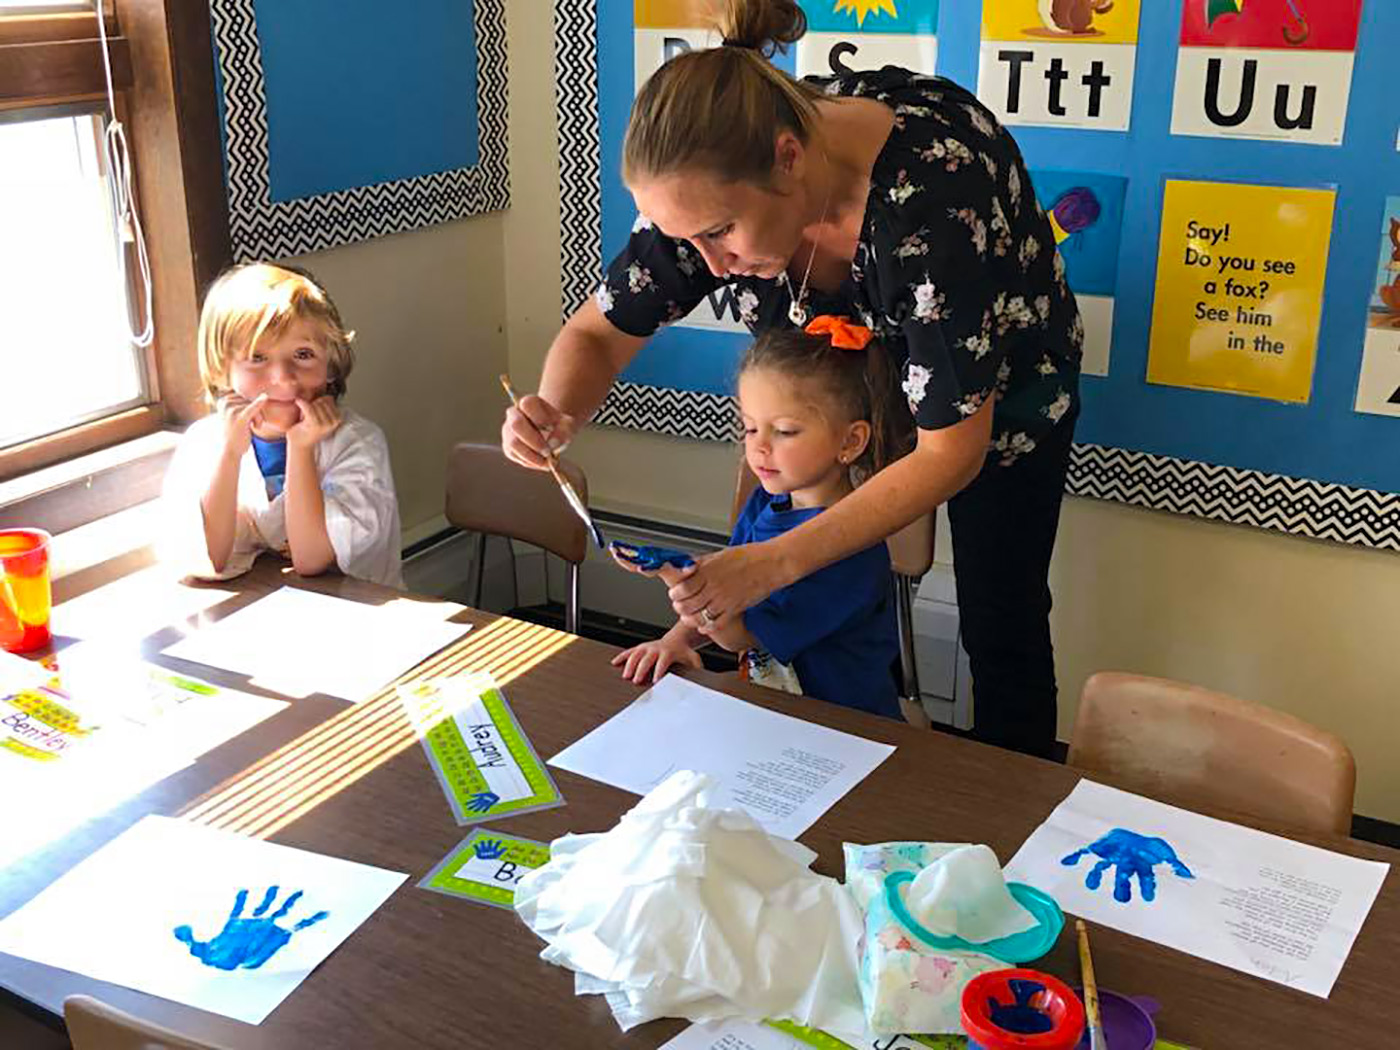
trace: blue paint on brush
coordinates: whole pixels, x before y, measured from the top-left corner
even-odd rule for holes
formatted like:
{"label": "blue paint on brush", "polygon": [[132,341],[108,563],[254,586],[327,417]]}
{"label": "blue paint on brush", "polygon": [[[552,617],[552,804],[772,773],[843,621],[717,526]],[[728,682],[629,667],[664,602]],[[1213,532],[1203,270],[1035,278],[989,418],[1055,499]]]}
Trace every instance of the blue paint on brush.
{"label": "blue paint on brush", "polygon": [[189,946],[190,953],[206,966],[228,971],[240,968],[258,969],[287,944],[293,934],[320,922],[329,916],[329,911],[320,911],[289,928],[277,925],[277,920],[284,918],[302,897],[304,891],[298,890],[289,896],[274,914],[267,914],[279,892],[280,887],[273,885],[267,891],[260,904],[249,918],[242,917],[248,898],[248,889],[239,889],[232,910],[221,931],[208,941],[196,941],[190,925],[178,925],[173,932],[176,939]]}
{"label": "blue paint on brush", "polygon": [[1181,879],[1193,879],[1194,875],[1178,857],[1171,845],[1162,838],[1145,836],[1126,829],[1116,828],[1093,843],[1063,858],[1061,863],[1066,866],[1076,866],[1081,858],[1091,853],[1101,858],[1087,874],[1085,884],[1089,890],[1098,890],[1102,883],[1104,872],[1116,867],[1113,898],[1124,905],[1133,901],[1132,878],[1138,879],[1142,901],[1151,903],[1156,897],[1156,867],[1164,863]]}

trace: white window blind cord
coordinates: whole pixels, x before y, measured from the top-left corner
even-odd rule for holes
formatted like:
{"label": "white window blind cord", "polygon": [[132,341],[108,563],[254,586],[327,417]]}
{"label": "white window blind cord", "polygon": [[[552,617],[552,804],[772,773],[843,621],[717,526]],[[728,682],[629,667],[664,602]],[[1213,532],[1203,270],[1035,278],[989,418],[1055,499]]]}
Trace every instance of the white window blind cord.
{"label": "white window blind cord", "polygon": [[[133,344],[143,348],[151,344],[154,336],[152,278],[146,243],[132,189],[130,158],[124,128],[117,115],[109,51],[101,0],[94,0],[102,52],[110,114],[105,133],[105,151],[113,189],[114,203],[122,241],[134,247],[139,274],[138,294],[141,299],[143,327],[137,331],[129,312],[128,323]],[[122,269],[126,268],[125,252]]]}

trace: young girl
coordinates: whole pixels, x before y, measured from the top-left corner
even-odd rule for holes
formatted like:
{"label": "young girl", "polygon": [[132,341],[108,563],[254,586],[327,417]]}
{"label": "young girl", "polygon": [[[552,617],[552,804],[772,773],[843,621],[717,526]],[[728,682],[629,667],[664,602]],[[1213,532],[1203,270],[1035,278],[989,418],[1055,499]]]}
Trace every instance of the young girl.
{"label": "young girl", "polygon": [[[840,318],[821,316],[802,331],[768,331],[749,349],[739,369],[738,398],[744,425],[746,460],[759,482],[737,520],[730,545],[763,542],[796,527],[849,494],[858,478],[869,476],[901,453],[909,421],[879,346],[871,344],[871,332]],[[696,648],[711,640],[743,656],[750,681],[893,717],[900,717],[894,669],[899,652],[889,555],[883,542],[824,568],[775,593],[727,625],[717,621],[699,631],[678,623],[661,639],[625,650],[612,660],[632,682],[657,681],[673,663],[701,667]]]}
{"label": "young girl", "polygon": [[332,300],[315,280],[302,271],[261,263],[237,267],[218,278],[205,299],[198,334],[200,369],[207,397],[216,412],[190,426],[180,443],[165,482],[162,558],[186,576],[220,580],[246,573],[259,553],[268,549],[288,556],[297,572],[307,577],[335,568],[348,575],[395,587],[402,587],[400,522],[387,445],[379,426],[339,406],[353,362],[351,339]]}

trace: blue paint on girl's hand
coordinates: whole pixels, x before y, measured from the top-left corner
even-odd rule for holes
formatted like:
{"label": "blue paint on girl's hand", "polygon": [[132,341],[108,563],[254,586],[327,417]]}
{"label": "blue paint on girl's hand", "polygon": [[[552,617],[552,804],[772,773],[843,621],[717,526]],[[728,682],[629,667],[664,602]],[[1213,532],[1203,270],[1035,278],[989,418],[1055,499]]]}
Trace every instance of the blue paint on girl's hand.
{"label": "blue paint on girl's hand", "polygon": [[483,839],[474,844],[474,852],[477,859],[490,860],[498,859],[506,854],[506,848],[500,840]]}
{"label": "blue paint on girl's hand", "polygon": [[500,801],[500,797],[492,792],[486,791],[473,794],[466,804],[468,809],[478,813],[487,812]]}
{"label": "blue paint on girl's hand", "polygon": [[1090,845],[1063,858],[1062,865],[1075,866],[1081,858],[1091,852],[1101,858],[1087,874],[1085,884],[1088,889],[1097,890],[1101,885],[1104,872],[1115,866],[1114,898],[1122,904],[1132,901],[1132,877],[1138,877],[1142,899],[1147,902],[1154,901],[1156,893],[1155,866],[1166,863],[1179,878],[1192,879],[1194,875],[1177,856],[1172,846],[1162,838],[1144,836],[1118,827]]}
{"label": "blue paint on girl's hand", "polygon": [[247,902],[248,890],[240,889],[237,893],[233,909],[219,934],[207,941],[196,941],[190,925],[179,925],[173,932],[176,939],[189,946],[190,953],[207,966],[229,971],[239,968],[258,969],[289,941],[293,933],[311,926],[328,917],[329,912],[321,911],[299,922],[289,929],[277,925],[276,921],[286,916],[303,895],[301,889],[292,893],[275,913],[266,915],[280,890],[275,884],[269,888],[257,909],[249,919],[241,917]]}

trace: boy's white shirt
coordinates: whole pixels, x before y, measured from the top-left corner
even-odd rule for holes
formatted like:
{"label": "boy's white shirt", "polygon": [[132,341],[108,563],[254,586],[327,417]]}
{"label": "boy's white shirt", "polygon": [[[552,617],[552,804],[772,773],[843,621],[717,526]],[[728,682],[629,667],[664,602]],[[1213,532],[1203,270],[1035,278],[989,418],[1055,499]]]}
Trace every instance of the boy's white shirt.
{"label": "boy's white shirt", "polygon": [[[224,447],[224,422],[217,412],[190,425],[179,444],[164,483],[160,559],[186,577],[214,580],[232,578],[247,572],[263,550],[286,552],[285,492],[270,500],[252,447],[245,452],[239,464],[236,531],[232,552],[222,572],[215,570],[209,558],[201,503]],[[314,453],[324,501],[327,533],[340,571],[346,575],[402,589],[400,522],[386,439],[378,425],[347,409],[338,428],[315,446]]]}

